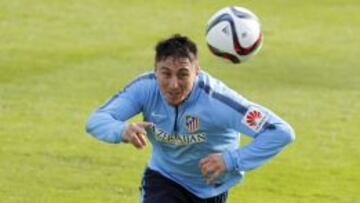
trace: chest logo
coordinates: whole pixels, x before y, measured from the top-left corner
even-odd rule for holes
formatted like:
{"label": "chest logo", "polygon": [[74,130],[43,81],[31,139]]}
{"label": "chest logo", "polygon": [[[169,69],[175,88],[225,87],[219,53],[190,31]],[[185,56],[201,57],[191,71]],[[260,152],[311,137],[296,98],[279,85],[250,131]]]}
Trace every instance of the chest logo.
{"label": "chest logo", "polygon": [[198,117],[195,117],[190,115],[186,115],[185,119],[186,121],[186,127],[189,132],[193,132],[197,130],[198,129],[200,125],[200,121]]}

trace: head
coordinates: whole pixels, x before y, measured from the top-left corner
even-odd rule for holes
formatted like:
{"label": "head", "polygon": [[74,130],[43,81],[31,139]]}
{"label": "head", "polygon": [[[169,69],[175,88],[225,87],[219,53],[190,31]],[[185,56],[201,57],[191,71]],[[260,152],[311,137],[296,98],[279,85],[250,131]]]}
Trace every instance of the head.
{"label": "head", "polygon": [[155,72],[160,88],[161,93],[163,94],[167,101],[171,105],[176,106],[183,102],[187,97],[190,93],[194,85],[194,83],[199,72],[199,68],[197,54],[197,49],[196,44],[186,37],[176,34],[167,39],[161,41],[156,45],[155,68]]}

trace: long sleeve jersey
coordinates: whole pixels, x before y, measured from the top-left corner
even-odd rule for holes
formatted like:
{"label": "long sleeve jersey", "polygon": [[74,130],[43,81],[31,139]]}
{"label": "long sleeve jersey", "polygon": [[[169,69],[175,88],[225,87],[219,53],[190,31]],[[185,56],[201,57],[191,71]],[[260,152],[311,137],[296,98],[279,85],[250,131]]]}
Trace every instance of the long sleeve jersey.
{"label": "long sleeve jersey", "polygon": [[[137,114],[142,113],[144,120],[155,124],[147,130],[147,136],[152,145],[152,153],[148,163],[148,167],[159,172],[164,176],[176,182],[194,194],[202,198],[212,197],[226,191],[231,187],[242,180],[246,171],[253,169],[263,164],[279,152],[296,137],[290,125],[266,108],[249,101],[206,72],[202,71],[197,76],[192,90],[186,99],[178,106],[170,106],[160,91],[158,82],[155,73],[151,72],[141,75],[130,83],[121,91],[115,95],[91,114],[86,126],[86,131],[102,141],[113,143],[121,143],[123,131],[127,125],[127,120]],[[199,166],[199,161],[211,153],[222,153],[227,170],[211,184],[206,184],[206,179],[201,173]],[[247,135],[253,138],[249,143],[240,148],[240,138],[241,134]]]}

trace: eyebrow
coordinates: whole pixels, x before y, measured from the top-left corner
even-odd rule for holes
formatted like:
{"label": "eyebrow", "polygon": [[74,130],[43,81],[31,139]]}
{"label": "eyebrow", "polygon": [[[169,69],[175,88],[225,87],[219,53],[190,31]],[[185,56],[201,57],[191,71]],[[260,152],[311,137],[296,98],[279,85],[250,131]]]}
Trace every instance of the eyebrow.
{"label": "eyebrow", "polygon": [[[190,72],[190,70],[186,68],[181,67],[181,68],[178,69],[177,72]],[[159,70],[164,71],[171,71],[171,69],[165,66],[163,66],[159,68],[161,69]]]}
{"label": "eyebrow", "polygon": [[171,69],[165,66],[163,66],[159,68],[161,69],[159,70],[164,70],[171,71]]}

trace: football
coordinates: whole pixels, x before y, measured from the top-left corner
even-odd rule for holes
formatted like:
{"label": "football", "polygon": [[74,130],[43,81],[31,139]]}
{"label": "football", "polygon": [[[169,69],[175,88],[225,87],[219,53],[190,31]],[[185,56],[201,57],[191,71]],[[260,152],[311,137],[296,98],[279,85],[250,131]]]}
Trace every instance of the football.
{"label": "football", "polygon": [[211,52],[217,56],[227,59],[234,63],[242,63],[258,53],[262,46],[263,40],[260,23],[258,17],[251,11],[242,7],[228,6],[219,10],[211,16],[207,24],[206,39],[207,44]]}

